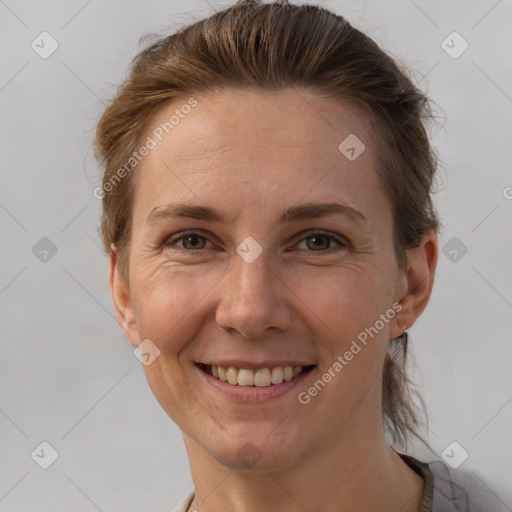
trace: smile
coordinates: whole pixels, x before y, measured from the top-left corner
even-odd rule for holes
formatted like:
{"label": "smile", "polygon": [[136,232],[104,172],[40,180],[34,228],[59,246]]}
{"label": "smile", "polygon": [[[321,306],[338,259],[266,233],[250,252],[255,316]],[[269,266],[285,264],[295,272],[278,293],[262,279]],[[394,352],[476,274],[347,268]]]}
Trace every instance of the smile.
{"label": "smile", "polygon": [[304,366],[283,366],[256,368],[239,368],[232,366],[220,366],[201,363],[197,363],[197,366],[204,372],[222,382],[235,386],[258,387],[268,387],[286,382],[292,381],[304,372],[314,367],[314,365]]}

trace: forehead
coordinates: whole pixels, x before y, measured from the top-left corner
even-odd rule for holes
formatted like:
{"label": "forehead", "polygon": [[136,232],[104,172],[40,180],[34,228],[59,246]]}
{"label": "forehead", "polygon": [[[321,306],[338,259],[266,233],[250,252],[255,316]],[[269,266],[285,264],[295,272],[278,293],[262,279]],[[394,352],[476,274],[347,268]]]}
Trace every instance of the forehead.
{"label": "forehead", "polygon": [[173,200],[204,201],[239,209],[252,204],[267,208],[273,204],[295,203],[301,199],[341,200],[353,206],[380,200],[381,191],[375,170],[375,151],[367,116],[355,105],[347,101],[322,98],[307,90],[292,89],[274,92],[228,89],[214,93],[210,92],[194,95],[195,107],[186,109],[188,97],[177,100],[161,108],[150,121],[142,139],[152,138],[157,143],[137,167],[135,208],[142,213]]}
{"label": "forehead", "polygon": [[[177,99],[161,108],[149,122],[143,139],[160,127],[164,129],[159,141],[159,154],[166,154],[176,162],[183,157],[187,158],[193,149],[197,153],[214,138],[225,145],[243,144],[249,151],[261,143],[269,147],[269,142],[283,146],[299,146],[317,157],[326,150],[337,151],[339,143],[350,135],[357,135],[367,144],[371,144],[368,116],[355,104],[346,100],[320,97],[311,91],[303,89],[286,89],[278,91],[258,91],[228,88],[214,92],[206,92],[193,96],[196,106],[189,108],[189,98]],[[183,147],[182,142],[191,142]],[[195,140],[187,140],[193,135]]]}

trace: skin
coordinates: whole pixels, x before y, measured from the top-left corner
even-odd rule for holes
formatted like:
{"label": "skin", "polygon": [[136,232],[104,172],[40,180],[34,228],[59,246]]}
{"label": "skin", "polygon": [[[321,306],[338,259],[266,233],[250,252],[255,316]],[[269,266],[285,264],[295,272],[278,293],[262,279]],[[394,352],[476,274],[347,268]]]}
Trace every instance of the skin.
{"label": "skin", "polygon": [[[418,248],[408,251],[408,267],[399,269],[393,248],[391,208],[376,174],[376,153],[367,119],[354,104],[322,98],[309,91],[292,89],[271,93],[229,89],[195,95],[198,104],[138,166],[129,261],[129,281],[123,279],[113,251],[110,262],[109,280],[116,316],[126,337],[135,346],[148,338],[159,348],[161,354],[144,369],[149,385],[161,406],[183,431],[200,512],[281,510],[294,511],[417,511],[423,489],[423,481],[386,443],[382,426],[381,399],[382,371],[387,342],[412,326],[429,301],[437,258],[436,233],[427,232]],[[317,365],[299,389],[272,400],[253,404],[234,402],[198,378],[194,361],[213,361],[222,357],[260,361],[266,358],[291,358]],[[298,401],[297,392],[306,390],[346,352],[358,335],[397,303],[402,308],[343,369],[305,406]],[[276,224],[278,213],[299,203],[340,201],[364,214],[366,222],[357,221],[343,214]],[[174,201],[213,207],[223,213],[223,222],[171,217],[149,226],[146,220],[152,209]],[[355,134],[367,147],[355,161],[348,161],[337,148],[349,134]],[[264,251],[250,264],[238,255],[235,248],[249,235],[258,242]],[[148,132],[171,115],[185,100],[164,106],[150,122]],[[237,456],[248,441],[257,451],[260,459],[250,468]],[[191,229],[199,231],[197,239],[166,242],[172,235]],[[312,237],[311,230],[321,230],[341,241]]]}

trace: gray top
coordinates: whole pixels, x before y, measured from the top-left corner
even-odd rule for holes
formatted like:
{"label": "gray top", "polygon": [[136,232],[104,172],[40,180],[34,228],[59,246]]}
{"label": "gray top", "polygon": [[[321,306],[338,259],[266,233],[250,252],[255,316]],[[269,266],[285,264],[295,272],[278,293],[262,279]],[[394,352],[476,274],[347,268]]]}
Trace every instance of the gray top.
{"label": "gray top", "polygon": [[[424,479],[424,491],[418,512],[512,512],[489,488],[485,483],[474,474],[451,469],[441,461],[436,461],[428,463],[422,462],[411,456],[399,453],[402,459]],[[197,509],[189,509],[195,495],[193,488],[172,512],[192,512]]]}
{"label": "gray top", "polygon": [[472,473],[451,469],[443,461],[422,462],[408,455],[399,454],[405,462],[424,479],[424,491],[418,512],[511,512],[509,508],[491,491],[484,481]]}

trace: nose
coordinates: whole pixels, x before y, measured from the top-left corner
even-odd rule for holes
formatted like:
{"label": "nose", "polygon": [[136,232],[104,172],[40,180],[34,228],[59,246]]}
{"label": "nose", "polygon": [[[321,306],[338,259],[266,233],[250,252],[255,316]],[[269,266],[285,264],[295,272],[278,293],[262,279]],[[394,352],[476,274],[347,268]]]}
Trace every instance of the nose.
{"label": "nose", "polygon": [[216,311],[216,321],[219,326],[231,333],[237,332],[245,338],[262,338],[277,331],[284,331],[289,326],[291,317],[288,298],[291,292],[284,282],[277,269],[271,267],[264,251],[257,259],[250,263],[246,261],[237,254],[227,276],[222,280],[221,299]]}

